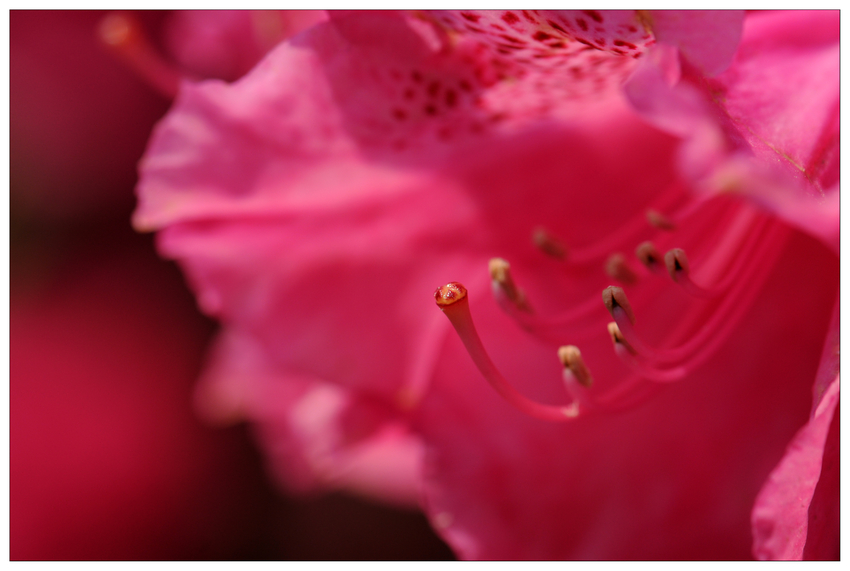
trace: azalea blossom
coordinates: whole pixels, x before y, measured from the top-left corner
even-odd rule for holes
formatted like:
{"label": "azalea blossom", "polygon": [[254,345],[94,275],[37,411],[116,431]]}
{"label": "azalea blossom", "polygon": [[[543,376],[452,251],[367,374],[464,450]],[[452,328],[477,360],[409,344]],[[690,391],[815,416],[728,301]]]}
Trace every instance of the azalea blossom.
{"label": "azalea blossom", "polygon": [[200,410],[218,419],[247,418],[257,424],[274,473],[292,492],[344,488],[395,503],[418,504],[459,556],[472,559],[709,559],[837,557],[838,66],[838,13],[511,12],[340,13],[282,44],[237,82],[184,82],[171,113],[158,125],[142,163],[136,229],[156,232],[160,251],[182,265],[203,309],[225,326],[197,393]]}

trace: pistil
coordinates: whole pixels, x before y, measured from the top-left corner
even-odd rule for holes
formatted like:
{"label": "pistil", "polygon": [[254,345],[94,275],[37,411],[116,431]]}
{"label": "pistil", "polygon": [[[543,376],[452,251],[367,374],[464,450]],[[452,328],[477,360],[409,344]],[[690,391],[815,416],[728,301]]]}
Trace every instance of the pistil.
{"label": "pistil", "polygon": [[579,416],[579,402],[574,400],[571,404],[560,406],[545,405],[531,400],[520,393],[504,378],[488,355],[476,331],[469,309],[467,289],[459,282],[452,282],[437,289],[434,295],[437,305],[449,319],[478,369],[492,387],[509,403],[519,410],[530,416],[543,420],[560,422],[573,420]]}

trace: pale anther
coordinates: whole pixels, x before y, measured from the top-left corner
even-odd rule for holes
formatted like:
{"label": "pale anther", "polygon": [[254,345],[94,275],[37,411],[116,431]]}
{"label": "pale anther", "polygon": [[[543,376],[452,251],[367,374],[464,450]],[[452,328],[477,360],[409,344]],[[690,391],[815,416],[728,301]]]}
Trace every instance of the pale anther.
{"label": "pale anther", "polygon": [[513,279],[510,268],[510,264],[505,260],[500,258],[492,258],[489,262],[488,267],[491,278],[498,286],[510,301],[518,308],[527,312],[532,312],[524,292],[518,287]]}
{"label": "pale anther", "polygon": [[558,349],[558,356],[562,364],[565,368],[569,369],[577,381],[583,386],[587,388],[591,387],[593,383],[592,377],[581,355],[580,350],[575,346],[574,345],[563,346]]}

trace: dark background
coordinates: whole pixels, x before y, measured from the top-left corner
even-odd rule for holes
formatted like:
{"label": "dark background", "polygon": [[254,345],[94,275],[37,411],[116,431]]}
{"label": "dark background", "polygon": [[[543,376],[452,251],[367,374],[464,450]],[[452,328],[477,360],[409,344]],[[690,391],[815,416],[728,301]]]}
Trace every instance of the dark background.
{"label": "dark background", "polygon": [[[130,226],[138,161],[154,123],[167,111],[170,102],[153,91],[100,44],[95,31],[103,12],[10,12],[10,557],[14,559],[445,559],[454,557],[419,513],[391,509],[343,495],[308,498],[289,498],[270,481],[248,426],[212,427],[204,425],[191,410],[192,390],[216,325],[200,314],[177,266],[156,256],[152,236],[136,234]],[[169,13],[147,12],[138,15],[153,44],[162,49],[161,29]]]}

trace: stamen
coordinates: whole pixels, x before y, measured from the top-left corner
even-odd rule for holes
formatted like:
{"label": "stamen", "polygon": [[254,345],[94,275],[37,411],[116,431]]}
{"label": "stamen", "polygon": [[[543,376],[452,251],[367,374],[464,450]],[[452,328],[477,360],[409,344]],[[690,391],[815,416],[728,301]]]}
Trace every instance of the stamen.
{"label": "stamen", "polygon": [[564,340],[560,333],[565,327],[569,327],[570,335],[575,338],[585,337],[594,333],[599,306],[597,301],[589,299],[559,314],[543,316],[535,313],[523,290],[516,284],[510,271],[510,263],[500,258],[492,258],[488,264],[491,277],[491,284],[494,296],[501,309],[517,322],[519,326],[534,335],[558,345]]}
{"label": "stamen", "polygon": [[[768,233],[759,242],[759,248],[752,257],[752,263],[743,265],[743,271],[737,275],[733,286],[717,305],[703,307],[709,312],[707,318],[705,311],[695,312],[673,322],[678,326],[668,337],[673,346],[665,349],[655,349],[642,342],[624,308],[625,294],[612,286],[609,293],[603,293],[608,308],[615,320],[619,331],[611,337],[615,344],[622,340],[623,354],[627,353],[626,362],[632,356],[637,362],[636,370],[645,377],[664,382],[677,379],[698,366],[719,348],[758,294],[760,286],[769,276],[771,268],[781,254],[781,244],[786,239],[788,230],[779,223],[773,222]],[[656,369],[658,363],[680,363],[676,368]],[[683,268],[688,264],[680,258],[678,264],[674,260],[672,266]]]}
{"label": "stamen", "polygon": [[610,286],[603,291],[603,301],[614,319],[619,329],[619,336],[624,339],[632,352],[650,358],[654,358],[658,355],[656,351],[641,341],[639,337],[636,333],[633,326],[635,321],[634,313],[623,289],[616,286]]}
{"label": "stamen", "polygon": [[640,244],[636,249],[636,256],[646,268],[655,273],[659,273],[661,272],[660,268],[662,257],[652,242],[647,241]]}
{"label": "stamen", "polygon": [[139,21],[129,13],[113,12],[105,16],[100,22],[98,33],[101,42],[119,57],[142,79],[155,90],[169,99],[174,99],[178,93],[183,74],[159,55],[148,40]]}
{"label": "stamen", "polygon": [[686,291],[692,295],[705,298],[714,297],[723,292],[716,290],[710,290],[695,283],[690,276],[690,264],[686,253],[680,248],[675,248],[668,251],[664,257],[665,265],[668,272],[673,281],[681,285]]}
{"label": "stamen", "polygon": [[676,225],[673,221],[657,211],[653,210],[648,210],[646,213],[647,220],[652,226],[661,230],[672,231],[676,229]]}
{"label": "stamen", "polygon": [[608,286],[602,293],[603,301],[607,309],[613,314],[623,311],[633,325],[635,321],[635,317],[632,309],[623,289],[617,286]]}
{"label": "stamen", "polygon": [[575,346],[570,345],[560,347],[558,351],[558,356],[562,363],[573,375],[580,384],[586,388],[590,388],[593,383],[592,377],[584,361],[581,356],[580,350]]}
{"label": "stamen", "polygon": [[[608,234],[598,241],[578,248],[570,248],[562,241],[554,237],[546,230],[538,227],[533,234],[533,240],[536,246],[548,254],[558,259],[567,261],[573,264],[597,264],[603,259],[607,258],[612,251],[616,250],[625,242],[647,238],[650,230],[647,226],[645,217],[641,213],[618,225],[615,231]],[[694,199],[692,195],[684,190],[680,183],[675,183],[668,186],[653,204],[655,209],[667,209],[680,202],[684,199],[689,203],[700,202],[704,199]],[[693,209],[687,205],[684,209],[689,212]]]}
{"label": "stamen", "polygon": [[518,309],[527,313],[532,313],[532,310],[523,291],[517,287],[515,282],[512,277],[510,270],[510,265],[506,260],[499,258],[492,258],[489,262],[489,270],[495,295],[501,304],[503,298]]}
{"label": "stamen", "polygon": [[635,272],[627,263],[624,255],[618,252],[610,256],[605,265],[605,271],[611,278],[627,285],[632,285],[638,282],[638,277]]}
{"label": "stamen", "polygon": [[593,380],[578,348],[572,345],[559,347],[558,356],[563,366],[562,374],[565,387],[574,400],[582,408],[586,410],[603,408],[588,390],[593,385]]}
{"label": "stamen", "polygon": [[563,260],[567,258],[568,250],[563,242],[549,233],[544,227],[538,227],[533,231],[532,239],[536,247],[546,254],[556,259]]}
{"label": "stamen", "polygon": [[576,400],[565,406],[554,406],[541,404],[527,398],[511,386],[498,370],[487,353],[476,331],[469,309],[467,290],[463,285],[457,282],[452,282],[437,289],[434,294],[437,305],[449,319],[478,369],[494,389],[507,401],[521,411],[535,418],[543,420],[559,422],[573,420],[579,416],[580,403]]}

